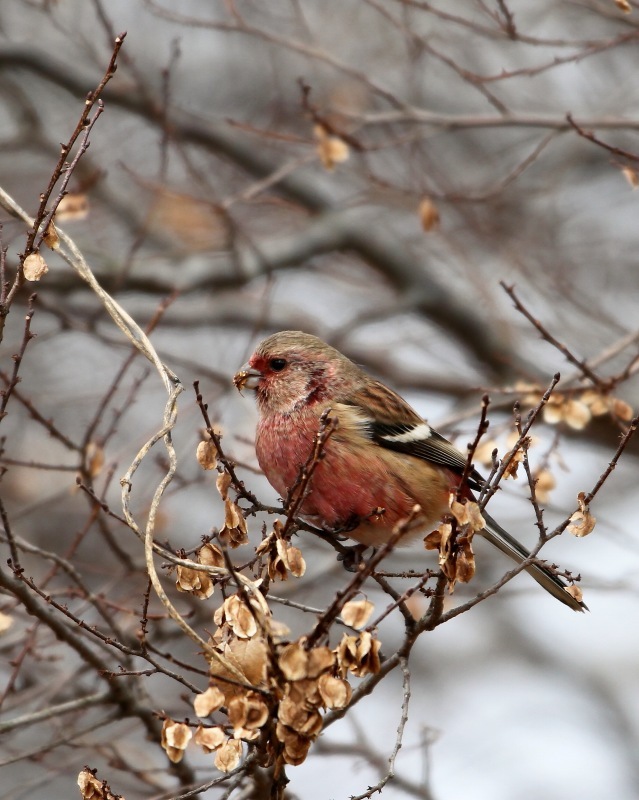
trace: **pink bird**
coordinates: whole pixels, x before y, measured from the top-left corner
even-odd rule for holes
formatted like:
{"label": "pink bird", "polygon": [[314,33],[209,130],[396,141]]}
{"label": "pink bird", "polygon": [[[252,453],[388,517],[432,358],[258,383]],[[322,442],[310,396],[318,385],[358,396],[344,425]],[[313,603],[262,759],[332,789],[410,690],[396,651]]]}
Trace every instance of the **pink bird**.
{"label": "pink bird", "polygon": [[[315,336],[297,331],[282,331],[261,342],[245,367],[233,377],[236,388],[254,390],[259,413],[256,437],[256,453],[261,469],[278,494],[285,499],[312,453],[323,413],[328,410],[338,425],[324,446],[323,456],[315,468],[308,493],[299,511],[302,517],[328,531],[346,531],[356,541],[368,546],[379,546],[389,539],[396,525],[409,518],[416,504],[420,506],[420,529],[429,533],[449,510],[449,494],[459,486],[467,458],[417,414],[403,398],[382,383],[372,378],[344,355]],[[577,612],[587,607],[568,592],[566,584],[537,560],[526,567],[526,571],[554,597]],[[483,511],[487,526],[480,533],[502,552],[520,564],[530,553]],[[473,469],[464,495],[472,500],[471,489],[480,489],[484,479]]]}

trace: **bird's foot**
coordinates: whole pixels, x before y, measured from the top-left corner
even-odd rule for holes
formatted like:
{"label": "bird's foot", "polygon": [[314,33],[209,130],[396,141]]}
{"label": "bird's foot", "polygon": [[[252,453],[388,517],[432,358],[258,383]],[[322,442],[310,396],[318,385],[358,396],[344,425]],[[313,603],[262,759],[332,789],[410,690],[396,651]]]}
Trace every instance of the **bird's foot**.
{"label": "bird's foot", "polygon": [[337,555],[337,560],[343,563],[345,569],[350,572],[357,572],[360,566],[364,561],[363,554],[369,546],[359,544],[354,546],[346,547]]}

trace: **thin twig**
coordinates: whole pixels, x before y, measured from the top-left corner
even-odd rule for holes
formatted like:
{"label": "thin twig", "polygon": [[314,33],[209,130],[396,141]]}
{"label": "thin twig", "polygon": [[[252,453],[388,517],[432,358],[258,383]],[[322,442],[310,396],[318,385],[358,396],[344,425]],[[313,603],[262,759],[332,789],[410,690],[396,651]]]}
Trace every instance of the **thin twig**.
{"label": "thin twig", "polygon": [[596,145],[615,155],[619,156],[630,161],[639,162],[639,155],[628,151],[618,147],[607,144],[597,137],[590,131],[586,130],[575,122],[572,114],[568,113],[566,118],[571,127],[577,132],[579,136],[586,139]]}
{"label": "thin twig", "polygon": [[419,517],[421,510],[419,506],[415,506],[410,516],[397,525],[384,545],[377,550],[374,555],[362,565],[346,587],[338,592],[333,601],[322,615],[313,629],[309,634],[306,641],[306,647],[311,650],[328,632],[332,624],[339,615],[345,603],[357,593],[364,582],[372,573],[377,565],[391,552],[402,537],[408,532]]}
{"label": "thin twig", "polygon": [[408,712],[411,695],[410,680],[410,674],[407,658],[401,657],[399,663],[403,678],[402,688],[403,690],[401,711],[401,715],[394,746],[388,761],[388,770],[382,779],[375,786],[370,786],[366,792],[355,796],[351,796],[350,800],[364,800],[372,798],[372,794],[381,793],[386,784],[395,777],[395,764],[398,753],[402,746],[405,727],[408,720]]}
{"label": "thin twig", "polygon": [[604,391],[608,389],[608,383],[600,378],[591,368],[586,361],[575,356],[567,346],[556,339],[540,321],[526,308],[517,295],[514,287],[507,284],[503,281],[500,281],[500,285],[512,300],[516,310],[524,316],[539,332],[544,339],[562,353],[567,360],[579,369],[580,373],[591,380],[594,385]]}

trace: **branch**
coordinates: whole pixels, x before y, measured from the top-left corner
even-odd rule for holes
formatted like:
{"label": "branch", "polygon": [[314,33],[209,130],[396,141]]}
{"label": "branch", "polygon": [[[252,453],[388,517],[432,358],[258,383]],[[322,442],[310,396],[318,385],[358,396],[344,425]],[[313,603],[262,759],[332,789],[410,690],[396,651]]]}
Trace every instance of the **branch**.
{"label": "branch", "polygon": [[408,668],[408,662],[406,658],[400,658],[400,665],[403,677],[403,693],[400,722],[397,729],[397,733],[394,747],[388,761],[388,771],[378,783],[368,788],[367,792],[361,794],[356,796],[351,796],[350,800],[365,800],[372,797],[372,795],[379,792],[381,794],[382,790],[390,780],[395,777],[395,764],[396,758],[402,746],[404,730],[408,719],[408,711],[411,694],[410,685],[410,672]]}
{"label": "branch", "polygon": [[599,139],[590,131],[585,130],[583,127],[577,124],[570,113],[567,116],[567,120],[573,129],[577,132],[579,136],[586,139],[601,148],[613,154],[621,157],[630,161],[639,162],[639,155],[617,147],[608,144]]}
{"label": "branch", "polygon": [[17,728],[23,728],[52,717],[56,717],[92,706],[102,705],[108,702],[112,695],[111,690],[96,693],[56,705],[50,706],[39,711],[28,713],[18,717],[0,723],[0,735],[8,732]]}
{"label": "branch", "polygon": [[561,352],[568,361],[579,369],[581,375],[587,377],[595,386],[604,391],[609,388],[607,382],[601,379],[591,368],[586,361],[575,356],[565,344],[559,342],[537,318],[532,315],[519,299],[513,286],[507,285],[504,281],[500,281],[500,285],[512,300],[516,310],[524,316],[538,331],[544,340]]}
{"label": "branch", "polygon": [[[433,320],[458,340],[497,375],[504,374],[516,357],[506,342],[494,332],[494,327],[488,324],[433,276],[429,254],[423,250],[416,252],[407,244],[403,235],[394,233],[387,225],[380,231],[378,223],[379,209],[346,209],[336,196],[333,184],[324,185],[300,171],[285,175],[273,188],[279,194],[299,204],[317,217],[311,220],[303,234],[278,240],[276,250],[284,245],[289,253],[280,259],[254,249],[243,257],[246,271],[237,268],[231,281],[245,283],[257,274],[265,274],[276,266],[299,266],[300,250],[307,251],[305,258],[334,250],[351,250],[389,281],[401,293],[410,297],[415,311]],[[238,135],[238,127],[190,118],[183,112],[168,121],[160,105],[143,93],[110,89],[105,92],[105,100],[162,127],[168,124],[175,140],[189,143],[231,159],[241,168],[258,179],[270,178],[279,168],[249,134]],[[30,48],[0,47],[0,67],[7,65],[26,68],[75,94],[84,94],[90,81],[65,65]],[[166,294],[167,285],[160,290]]]}

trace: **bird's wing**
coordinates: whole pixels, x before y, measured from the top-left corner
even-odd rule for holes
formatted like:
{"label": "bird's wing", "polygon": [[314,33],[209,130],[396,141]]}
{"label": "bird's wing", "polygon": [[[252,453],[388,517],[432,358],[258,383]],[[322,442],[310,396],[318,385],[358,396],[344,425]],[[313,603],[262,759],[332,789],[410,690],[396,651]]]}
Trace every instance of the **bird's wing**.
{"label": "bird's wing", "polygon": [[[459,474],[464,472],[468,460],[461,452],[419,416],[403,398],[380,382],[375,381],[368,384],[349,398],[348,404],[357,407],[368,435],[379,446],[437,464]],[[483,478],[474,468],[470,473],[468,483],[471,488],[480,489],[484,483]]]}

